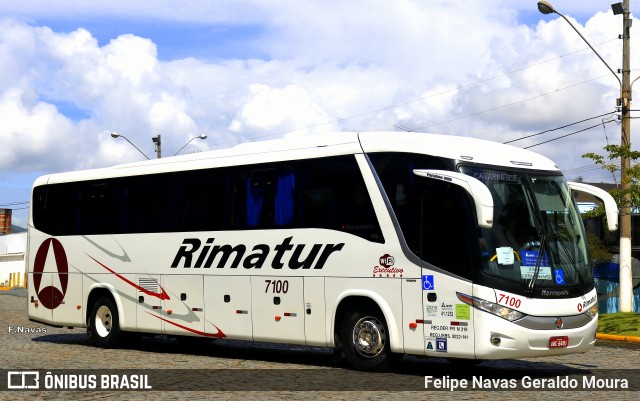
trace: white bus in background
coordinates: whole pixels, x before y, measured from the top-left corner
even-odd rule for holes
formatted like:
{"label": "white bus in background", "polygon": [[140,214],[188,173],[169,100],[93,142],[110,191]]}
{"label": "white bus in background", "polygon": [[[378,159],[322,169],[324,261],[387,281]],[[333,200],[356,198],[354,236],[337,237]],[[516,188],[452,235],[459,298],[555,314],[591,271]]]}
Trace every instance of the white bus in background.
{"label": "white bus in background", "polygon": [[397,355],[407,354],[478,360],[544,356],[587,351],[594,345],[598,311],[593,276],[583,226],[570,189],[592,193],[604,200],[611,230],[617,226],[617,209],[608,193],[582,184],[567,183],[553,162],[533,152],[472,138],[396,132],[366,133],[347,132],[244,144],[228,149],[90,170],[43,176],[34,183],[28,233],[28,312],[30,320],[57,326],[87,327],[91,340],[100,347],[116,347],[132,333],[236,339],[339,348],[354,369],[385,370]]}

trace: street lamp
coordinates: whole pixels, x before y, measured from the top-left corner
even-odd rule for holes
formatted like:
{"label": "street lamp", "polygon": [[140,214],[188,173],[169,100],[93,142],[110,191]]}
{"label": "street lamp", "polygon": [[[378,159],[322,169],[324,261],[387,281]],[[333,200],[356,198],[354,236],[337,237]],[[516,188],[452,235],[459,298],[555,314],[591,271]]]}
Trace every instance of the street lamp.
{"label": "street lamp", "polygon": [[[630,113],[631,93],[630,70],[630,31],[631,23],[629,7],[629,0],[611,5],[615,15],[623,14],[623,33],[621,37],[623,41],[623,63],[621,79],[586,39],[566,17],[555,9],[549,2],[542,0],[537,3],[539,11],[544,14],[556,13],[568,23],[615,76],[620,86],[620,97],[617,102],[621,109],[621,149],[630,151]],[[630,158],[628,154],[621,156],[621,188],[624,195],[624,201],[621,206],[620,223],[620,245],[619,254],[620,275],[619,280],[620,290],[619,311],[624,312],[633,312],[633,292],[631,262],[631,215],[630,210],[631,196],[629,192],[630,184],[626,176],[630,166]]]}
{"label": "street lamp", "polygon": [[123,138],[137,150],[148,160],[150,160],[148,156],[141,151],[140,149],[124,136],[117,133],[118,132],[113,131],[112,133],[111,131],[111,137],[114,138],[122,137]]}
{"label": "street lamp", "polygon": [[618,81],[621,86],[622,82],[618,76],[609,65],[595,49],[568,19],[562,14],[553,8],[553,6],[548,2],[544,0],[540,0],[537,4],[539,11],[543,14],[547,15],[553,13],[555,13],[562,17],[574,30],[583,40],[600,59],[614,75]]}
{"label": "street lamp", "polygon": [[176,155],[182,150],[190,143],[194,140],[197,139],[207,139],[207,135],[206,134],[202,134],[202,135],[191,138],[187,143],[174,154],[174,156]]}
{"label": "street lamp", "polygon": [[156,155],[158,159],[161,158],[161,136],[159,133],[156,137],[152,137],[152,140],[155,145],[155,149]]}

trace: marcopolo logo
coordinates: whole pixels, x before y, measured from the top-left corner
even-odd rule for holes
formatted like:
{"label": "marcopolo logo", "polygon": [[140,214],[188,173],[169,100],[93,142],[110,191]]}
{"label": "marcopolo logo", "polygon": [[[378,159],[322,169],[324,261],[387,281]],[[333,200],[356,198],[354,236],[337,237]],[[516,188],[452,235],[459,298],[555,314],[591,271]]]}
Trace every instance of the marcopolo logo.
{"label": "marcopolo logo", "polygon": [[[40,245],[36,254],[33,270],[34,289],[41,304],[48,309],[55,309],[61,304],[65,296],[68,284],[68,262],[66,254],[62,245],[57,239],[49,238]],[[45,285],[42,280],[45,266],[52,252],[61,288],[54,287],[53,285]]]}

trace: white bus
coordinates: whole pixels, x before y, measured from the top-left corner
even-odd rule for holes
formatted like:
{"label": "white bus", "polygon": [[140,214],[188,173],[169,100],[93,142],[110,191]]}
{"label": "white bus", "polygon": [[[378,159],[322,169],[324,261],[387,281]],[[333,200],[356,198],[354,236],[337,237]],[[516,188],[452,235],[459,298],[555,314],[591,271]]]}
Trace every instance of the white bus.
{"label": "white bus", "polygon": [[590,192],[605,201],[611,230],[617,226],[617,209],[608,193],[582,184],[567,183],[552,160],[519,148],[471,138],[396,132],[364,133],[349,132],[237,145],[233,148],[91,170],[42,176],[34,183],[28,233],[28,311],[30,320],[62,327],[87,327],[91,341],[100,347],[116,347],[132,333],[236,339],[338,348],[356,370],[385,370],[397,355],[406,354],[476,360],[544,356],[587,351],[594,345],[598,311],[593,276],[583,226],[570,189]]}

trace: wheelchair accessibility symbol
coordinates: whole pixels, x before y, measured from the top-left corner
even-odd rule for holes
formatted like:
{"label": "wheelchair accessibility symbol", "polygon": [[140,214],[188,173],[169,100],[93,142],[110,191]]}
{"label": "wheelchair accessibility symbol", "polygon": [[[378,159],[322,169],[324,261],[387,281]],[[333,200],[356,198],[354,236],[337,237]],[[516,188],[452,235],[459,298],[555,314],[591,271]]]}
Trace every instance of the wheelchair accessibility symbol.
{"label": "wheelchair accessibility symbol", "polygon": [[555,283],[559,285],[561,285],[565,284],[564,271],[562,270],[555,270]]}
{"label": "wheelchair accessibility symbol", "polygon": [[431,291],[435,289],[434,286],[434,276],[432,275],[423,275],[422,278],[422,286],[423,290],[427,291]]}

